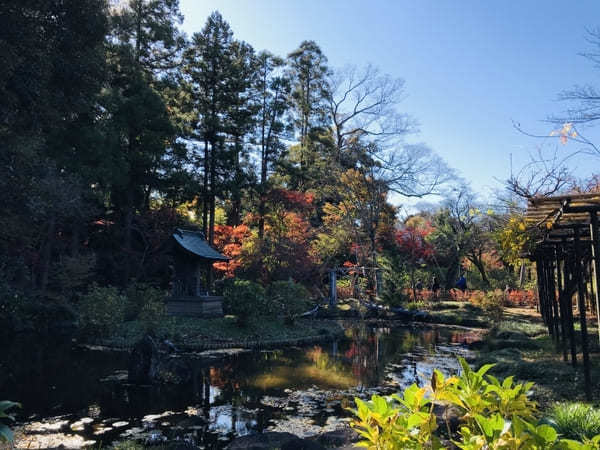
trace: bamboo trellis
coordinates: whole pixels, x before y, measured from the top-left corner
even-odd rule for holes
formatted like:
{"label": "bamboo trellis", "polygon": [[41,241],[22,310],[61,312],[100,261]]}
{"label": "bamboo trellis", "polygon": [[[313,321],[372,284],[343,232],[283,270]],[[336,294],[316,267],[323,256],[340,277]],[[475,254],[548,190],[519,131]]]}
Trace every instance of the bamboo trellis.
{"label": "bamboo trellis", "polygon": [[[600,210],[600,193],[588,193],[530,199],[525,217],[528,228],[537,230],[540,238],[527,256],[536,263],[540,312],[558,351],[562,352],[565,362],[570,358],[573,367],[577,366],[578,344],[574,327],[575,320],[579,319],[581,335],[580,344],[583,363],[585,395],[590,400],[592,386],[590,364],[586,299],[591,311],[595,309],[600,340],[600,295],[598,287],[600,283],[600,246],[597,214]],[[573,312],[573,298],[576,294],[577,301],[577,319]]]}

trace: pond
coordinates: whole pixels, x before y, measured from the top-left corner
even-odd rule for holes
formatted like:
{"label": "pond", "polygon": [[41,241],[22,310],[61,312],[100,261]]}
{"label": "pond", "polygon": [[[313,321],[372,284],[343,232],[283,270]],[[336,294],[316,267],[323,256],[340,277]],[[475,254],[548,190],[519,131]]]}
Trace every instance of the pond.
{"label": "pond", "polygon": [[353,326],[345,330],[345,336],[335,341],[315,345],[264,351],[224,351],[186,355],[197,367],[193,381],[184,385],[136,386],[126,383],[128,353],[54,347],[33,351],[17,356],[23,363],[16,364],[0,390],[0,397],[22,402],[17,446],[25,448],[55,447],[61,444],[70,447],[106,445],[121,440],[134,439],[149,443],[169,439],[185,439],[207,449],[222,449],[233,437],[264,430],[288,431],[302,437],[336,429],[350,419],[345,407],[353,406],[354,396],[367,397],[374,393],[390,394],[416,382],[422,386],[430,379],[433,368],[439,368],[446,373],[458,371],[456,355],[469,356],[464,342],[472,338],[472,333],[444,327],[431,328],[427,327],[377,328],[365,326]]}

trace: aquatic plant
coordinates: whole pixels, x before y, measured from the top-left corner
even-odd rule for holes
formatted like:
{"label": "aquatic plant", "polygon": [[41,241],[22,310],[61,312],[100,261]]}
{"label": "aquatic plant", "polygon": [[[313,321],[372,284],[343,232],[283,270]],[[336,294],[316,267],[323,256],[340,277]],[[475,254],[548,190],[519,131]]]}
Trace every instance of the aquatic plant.
{"label": "aquatic plant", "polygon": [[[450,448],[452,444],[461,450],[492,449],[581,449],[600,449],[600,435],[594,437],[584,436],[584,442],[562,438],[554,428],[546,423],[536,421],[537,410],[536,405],[528,396],[533,383],[515,383],[512,376],[501,381],[486,373],[494,366],[488,363],[476,371],[471,369],[464,359],[458,358],[463,371],[460,376],[445,377],[438,369],[434,370],[430,384],[425,387],[418,387],[415,383],[401,393],[386,397],[373,395],[370,402],[355,398],[356,408],[353,412],[357,418],[350,424],[363,438],[359,446],[375,450],[426,449],[441,449]],[[443,442],[438,431],[438,417],[433,410],[436,405],[442,405],[447,410],[453,408],[459,411],[460,426],[457,432],[452,431],[446,414],[441,414],[445,419],[447,440]]]}

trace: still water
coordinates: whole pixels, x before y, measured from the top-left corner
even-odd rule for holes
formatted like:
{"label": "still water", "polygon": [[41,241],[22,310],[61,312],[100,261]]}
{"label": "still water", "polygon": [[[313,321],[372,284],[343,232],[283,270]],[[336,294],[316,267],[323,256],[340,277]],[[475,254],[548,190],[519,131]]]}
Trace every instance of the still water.
{"label": "still water", "polygon": [[353,406],[353,397],[367,397],[374,393],[390,394],[415,382],[424,385],[435,367],[447,373],[458,371],[456,355],[469,356],[464,342],[473,338],[472,334],[447,328],[373,328],[362,326],[347,328],[343,338],[323,344],[264,351],[235,351],[192,354],[186,355],[194,367],[193,382],[177,386],[134,386],[127,383],[127,353],[52,347],[18,355],[18,360],[26,362],[14,366],[0,389],[0,397],[23,402],[16,444],[22,448],[98,446],[129,439],[148,443],[171,439],[185,439],[207,449],[221,449],[235,436],[267,430],[288,431],[301,436],[306,436],[337,429],[350,419],[345,408]]}

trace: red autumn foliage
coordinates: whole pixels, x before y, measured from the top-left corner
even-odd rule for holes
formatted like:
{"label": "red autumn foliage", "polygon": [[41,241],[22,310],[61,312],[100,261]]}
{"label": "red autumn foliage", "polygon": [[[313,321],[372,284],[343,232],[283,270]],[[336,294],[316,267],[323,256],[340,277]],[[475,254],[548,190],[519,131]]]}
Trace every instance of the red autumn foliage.
{"label": "red autumn foliage", "polygon": [[215,247],[223,254],[231,258],[229,262],[217,262],[212,265],[216,270],[224,274],[225,277],[233,277],[236,271],[242,264],[242,245],[245,239],[249,238],[251,233],[247,225],[242,224],[238,226],[218,225],[215,226]]}
{"label": "red autumn foliage", "polygon": [[273,189],[268,195],[268,202],[272,205],[282,205],[286,210],[307,211],[313,207],[314,196],[313,194],[283,189]]}
{"label": "red autumn foliage", "polygon": [[430,225],[423,227],[408,226],[395,232],[395,241],[398,251],[406,256],[410,261],[415,262],[422,260],[426,261],[431,259],[434,254],[434,248],[425,238],[433,231]]}

